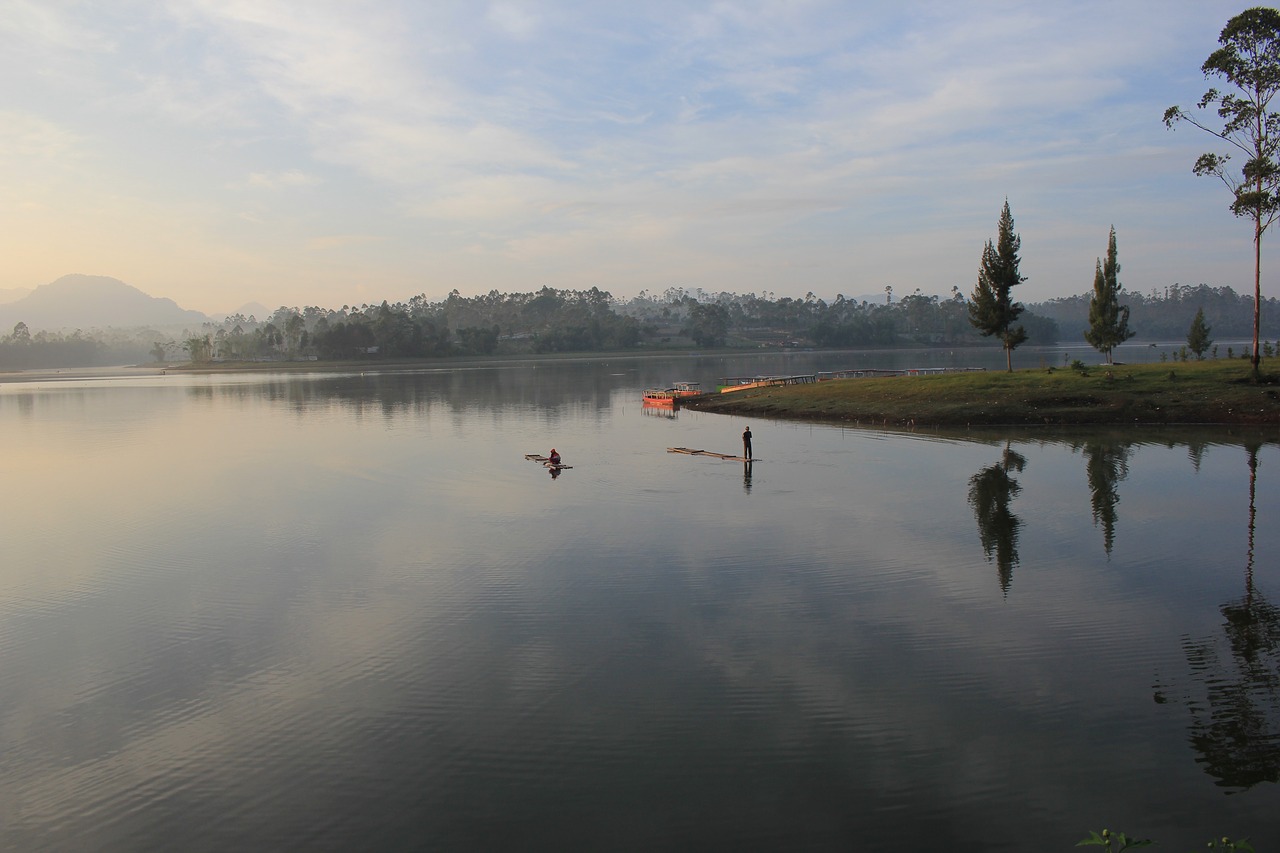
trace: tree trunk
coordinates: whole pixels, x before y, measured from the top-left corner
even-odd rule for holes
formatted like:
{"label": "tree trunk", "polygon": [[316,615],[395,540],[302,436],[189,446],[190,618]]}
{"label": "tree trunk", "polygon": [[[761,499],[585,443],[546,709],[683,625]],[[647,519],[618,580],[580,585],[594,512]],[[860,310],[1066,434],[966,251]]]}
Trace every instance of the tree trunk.
{"label": "tree trunk", "polygon": [[1251,360],[1253,378],[1255,382],[1260,381],[1260,354],[1259,343],[1260,321],[1260,251],[1262,232],[1262,212],[1260,208],[1256,213],[1255,226],[1255,303],[1253,323],[1252,355]]}

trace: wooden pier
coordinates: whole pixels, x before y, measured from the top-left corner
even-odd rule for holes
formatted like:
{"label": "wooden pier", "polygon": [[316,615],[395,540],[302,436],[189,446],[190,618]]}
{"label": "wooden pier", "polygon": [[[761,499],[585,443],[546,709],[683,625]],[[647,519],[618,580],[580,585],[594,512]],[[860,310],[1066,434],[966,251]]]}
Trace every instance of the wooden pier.
{"label": "wooden pier", "polygon": [[816,375],[812,374],[805,375],[779,376],[725,377],[720,379],[717,386],[720,394],[730,393],[759,388],[804,384],[810,384],[816,382]]}

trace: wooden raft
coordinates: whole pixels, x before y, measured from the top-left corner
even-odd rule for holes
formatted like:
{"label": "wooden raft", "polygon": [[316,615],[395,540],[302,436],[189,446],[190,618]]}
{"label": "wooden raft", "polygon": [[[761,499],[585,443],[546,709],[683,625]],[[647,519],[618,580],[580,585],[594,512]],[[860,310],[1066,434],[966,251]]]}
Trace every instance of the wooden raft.
{"label": "wooden raft", "polygon": [[563,465],[564,464],[555,465],[551,464],[549,457],[544,456],[537,454],[525,454],[524,459],[543,463],[545,467],[552,468],[559,470],[563,470],[572,469],[573,466]]}
{"label": "wooden raft", "polygon": [[681,447],[669,447],[666,452],[689,455],[700,456],[707,456],[728,461],[754,462],[759,460],[754,458],[750,459],[740,456],[729,455],[711,451],[700,450]]}

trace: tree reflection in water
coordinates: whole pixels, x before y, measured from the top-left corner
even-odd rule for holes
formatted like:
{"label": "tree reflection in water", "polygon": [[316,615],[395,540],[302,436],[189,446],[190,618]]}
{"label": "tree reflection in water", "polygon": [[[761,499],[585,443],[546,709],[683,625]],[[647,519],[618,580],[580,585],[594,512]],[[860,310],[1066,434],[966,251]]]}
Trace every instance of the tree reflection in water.
{"label": "tree reflection in water", "polygon": [[1088,482],[1091,493],[1091,503],[1094,525],[1102,525],[1105,552],[1110,557],[1114,545],[1116,524],[1118,517],[1116,509],[1119,502],[1118,485],[1129,474],[1128,463],[1131,452],[1131,445],[1108,441],[1085,441],[1083,448]]}
{"label": "tree reflection in water", "polygon": [[1223,627],[1232,660],[1225,661],[1214,638],[1197,641],[1185,637],[1183,645],[1194,679],[1205,686],[1205,698],[1187,697],[1191,715],[1190,740],[1207,772],[1219,786],[1243,791],[1261,782],[1280,782],[1280,609],[1265,599],[1255,587],[1253,578],[1256,482],[1259,444],[1246,445],[1249,454],[1250,492],[1245,597],[1222,605]]}
{"label": "tree reflection in water", "polygon": [[1001,461],[980,471],[971,478],[968,498],[977,518],[980,540],[988,561],[995,560],[1002,590],[1006,596],[1011,582],[1012,572],[1018,561],[1017,538],[1020,521],[1010,510],[1011,501],[1021,490],[1020,484],[1010,476],[1010,471],[1023,472],[1027,460],[1006,444]]}

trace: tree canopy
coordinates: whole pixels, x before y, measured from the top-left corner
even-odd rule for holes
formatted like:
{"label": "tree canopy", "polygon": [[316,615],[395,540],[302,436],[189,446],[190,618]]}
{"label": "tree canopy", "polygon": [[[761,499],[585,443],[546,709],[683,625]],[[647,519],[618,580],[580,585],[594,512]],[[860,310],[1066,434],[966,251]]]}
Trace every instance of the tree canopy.
{"label": "tree canopy", "polygon": [[1099,258],[1097,262],[1092,296],[1089,307],[1089,328],[1083,333],[1087,342],[1106,356],[1108,365],[1113,362],[1113,349],[1136,334],[1128,327],[1129,307],[1119,305],[1119,297],[1122,286],[1118,280],[1119,269],[1116,233],[1112,225],[1109,238],[1106,265]]}
{"label": "tree canopy", "polygon": [[1011,289],[1026,280],[1019,272],[1020,237],[1014,233],[1014,222],[1007,198],[998,223],[997,242],[988,241],[984,249],[977,281],[969,307],[970,322],[984,336],[1000,339],[1006,354],[1007,369],[1012,372],[1011,351],[1028,338],[1025,326],[1012,324],[1024,310],[1022,305],[1012,300]]}
{"label": "tree canopy", "polygon": [[1187,347],[1195,354],[1198,359],[1202,359],[1211,346],[1213,342],[1210,336],[1211,329],[1206,322],[1203,308],[1197,310],[1187,334]]}

